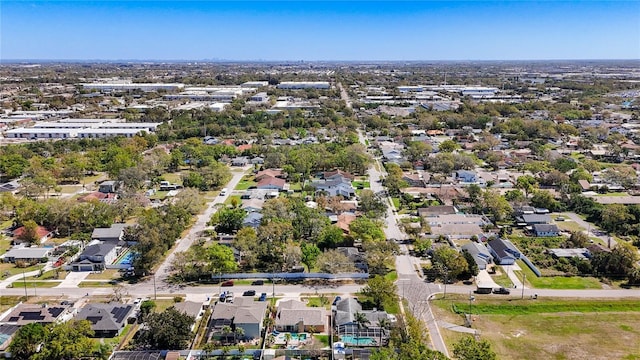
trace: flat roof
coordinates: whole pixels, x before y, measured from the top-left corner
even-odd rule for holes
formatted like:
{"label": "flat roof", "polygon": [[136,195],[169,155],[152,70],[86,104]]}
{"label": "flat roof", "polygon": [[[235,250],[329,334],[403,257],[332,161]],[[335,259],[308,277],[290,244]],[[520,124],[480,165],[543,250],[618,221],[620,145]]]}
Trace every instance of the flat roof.
{"label": "flat roof", "polygon": [[77,134],[136,134],[143,130],[144,129],[130,129],[114,128],[92,128],[90,129],[86,129],[78,130]]}
{"label": "flat roof", "polygon": [[4,133],[13,134],[20,134],[24,133],[29,134],[60,133],[68,134],[72,134],[76,133],[77,129],[71,129],[51,128],[18,128],[14,129],[8,130]]}

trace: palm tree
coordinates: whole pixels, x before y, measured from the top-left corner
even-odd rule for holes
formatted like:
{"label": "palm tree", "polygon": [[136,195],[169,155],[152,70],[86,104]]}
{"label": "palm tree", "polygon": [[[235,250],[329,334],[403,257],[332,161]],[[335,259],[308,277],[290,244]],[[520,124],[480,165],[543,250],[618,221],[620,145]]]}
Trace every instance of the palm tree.
{"label": "palm tree", "polygon": [[269,345],[270,346],[275,343],[276,338],[275,335],[271,334],[269,334],[269,336],[267,338],[267,342]]}
{"label": "palm tree", "polygon": [[215,344],[211,342],[207,342],[203,347],[202,349],[207,359],[211,357],[211,355],[215,349],[216,348]]}
{"label": "palm tree", "polygon": [[285,336],[285,346],[289,346],[288,345],[292,338],[291,333],[286,333]]}
{"label": "palm tree", "polygon": [[234,333],[234,342],[237,342],[238,338],[243,339],[245,334],[245,330],[244,329],[240,327],[236,327]]}
{"label": "palm tree", "polygon": [[224,325],[222,329],[222,333],[224,337],[224,343],[228,343],[228,337],[233,331],[231,327],[227,325]]}
{"label": "palm tree", "polygon": [[354,320],[357,324],[358,325],[358,329],[362,329],[368,327],[366,326],[370,324],[369,318],[368,320],[365,314],[360,312],[356,312],[354,315]]}
{"label": "palm tree", "polygon": [[378,320],[378,326],[380,329],[379,348],[382,346],[382,342],[383,332],[384,331],[390,328],[391,324],[391,323],[388,318],[385,317]]}
{"label": "palm tree", "polygon": [[266,317],[263,321],[263,325],[265,329],[266,333],[267,331],[268,333],[275,323],[275,321],[274,319],[270,317]]}

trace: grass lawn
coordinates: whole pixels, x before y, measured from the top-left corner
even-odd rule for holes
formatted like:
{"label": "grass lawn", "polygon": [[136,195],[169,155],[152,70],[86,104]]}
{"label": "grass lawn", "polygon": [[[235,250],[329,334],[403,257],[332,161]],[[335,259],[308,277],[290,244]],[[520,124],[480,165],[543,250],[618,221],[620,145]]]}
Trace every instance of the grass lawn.
{"label": "grass lawn", "polygon": [[398,275],[397,275],[396,271],[392,271],[388,273],[384,276],[387,280],[396,281],[398,279]]}
{"label": "grass lawn", "polygon": [[566,231],[572,232],[579,231],[583,231],[587,230],[585,229],[574,221],[566,220],[564,221],[556,221],[555,223],[561,230]]}
{"label": "grass lawn", "polygon": [[[629,300],[620,301],[539,299],[534,301],[528,300],[503,300],[478,298],[472,309],[474,321],[473,327],[479,330],[482,339],[488,340],[497,354],[497,359],[636,359],[640,357],[640,347],[636,346],[640,341],[640,306]],[[435,300],[433,309],[437,318],[456,324],[463,324],[462,316],[452,313],[453,304],[466,310],[468,303],[463,295],[457,300]],[[462,337],[467,335],[442,329],[441,332],[449,348]]]}
{"label": "grass lawn", "polygon": [[4,236],[5,235],[0,235],[0,254],[2,254],[9,250],[11,247],[11,238]]}
{"label": "grass lawn", "polygon": [[504,270],[500,266],[496,266],[496,274],[491,276],[496,283],[501,286],[507,288],[512,288],[513,284],[508,276]]}
{"label": "grass lawn", "polygon": [[157,306],[153,309],[155,313],[160,313],[167,309],[168,308],[174,305],[176,303],[171,299],[156,299],[158,300],[153,300]]}
{"label": "grass lawn", "polygon": [[396,210],[400,210],[401,206],[400,205],[400,199],[396,197],[392,197],[391,199]]}
{"label": "grass lawn", "polygon": [[168,193],[168,191],[156,191],[156,192],[148,198],[151,200],[164,200],[166,197]]}
{"label": "grass lawn", "polygon": [[236,199],[237,203],[238,204],[242,204],[241,196],[239,195],[230,195],[225,202],[226,205],[231,205],[234,200],[232,199]]}
{"label": "grass lawn", "polygon": [[86,277],[87,280],[109,280],[116,279],[120,277],[120,272],[116,269],[107,269],[103,271],[98,273],[93,272]]}
{"label": "grass lawn", "polygon": [[295,183],[291,183],[289,189],[293,191],[302,191],[302,184],[301,182],[297,182]]}
{"label": "grass lawn", "polygon": [[[52,288],[59,285],[62,281],[26,281],[26,285],[27,289],[36,288]],[[15,281],[10,285],[14,288],[24,288],[25,284],[24,281],[20,280],[21,281]]]}
{"label": "grass lawn", "polygon": [[353,187],[356,188],[362,187],[363,188],[370,188],[370,182],[368,181],[353,181],[352,184]]}
{"label": "grass lawn", "polygon": [[[34,271],[44,268],[44,264],[39,264],[25,268],[17,268],[14,264],[10,263],[0,263],[0,274],[2,278],[6,278],[6,277],[18,274]],[[4,276],[6,272],[7,276]]]}
{"label": "grass lawn", "polygon": [[330,339],[329,335],[323,335],[313,334],[314,338],[326,346],[329,346],[329,343]]}
{"label": "grass lawn", "polygon": [[114,285],[107,281],[81,281],[78,285],[79,288],[98,287],[114,287],[112,286]]}
{"label": "grass lawn", "polygon": [[602,289],[602,286],[598,279],[591,277],[580,277],[576,276],[572,277],[557,276],[547,277],[537,277],[525,263],[519,260],[517,264],[521,267],[522,271],[516,271],[516,275],[521,279],[523,272],[526,276],[526,281],[531,287],[545,289]]}
{"label": "grass lawn", "polygon": [[162,179],[163,178],[171,183],[183,184],[182,183],[182,174],[180,173],[166,173],[162,175]]}
{"label": "grass lawn", "polygon": [[244,176],[242,179],[235,188],[235,190],[246,190],[250,187],[258,185],[257,184],[252,176]]}
{"label": "grass lawn", "polygon": [[57,279],[56,276],[56,271],[54,270],[50,270],[46,272],[45,272],[40,276],[36,276],[28,277],[27,280],[64,280],[68,273],[60,268],[57,275]]}
{"label": "grass lawn", "polygon": [[308,307],[323,307],[329,310],[331,308],[331,304],[333,300],[333,297],[327,296],[325,294],[324,301],[324,306],[323,303],[323,298],[322,296],[306,298]]}

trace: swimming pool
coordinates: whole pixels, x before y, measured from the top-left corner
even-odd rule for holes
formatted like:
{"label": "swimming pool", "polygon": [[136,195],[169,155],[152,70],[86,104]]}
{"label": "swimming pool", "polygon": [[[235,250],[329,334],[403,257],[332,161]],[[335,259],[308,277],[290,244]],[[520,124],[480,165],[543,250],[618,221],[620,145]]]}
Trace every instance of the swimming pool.
{"label": "swimming pool", "polygon": [[364,346],[375,346],[377,343],[375,339],[371,337],[361,337],[348,335],[344,335],[340,337],[341,341],[345,343],[345,345]]}
{"label": "swimming pool", "polygon": [[133,261],[134,255],[132,251],[130,250],[126,250],[126,252],[117,259],[114,263],[114,264],[131,265]]}

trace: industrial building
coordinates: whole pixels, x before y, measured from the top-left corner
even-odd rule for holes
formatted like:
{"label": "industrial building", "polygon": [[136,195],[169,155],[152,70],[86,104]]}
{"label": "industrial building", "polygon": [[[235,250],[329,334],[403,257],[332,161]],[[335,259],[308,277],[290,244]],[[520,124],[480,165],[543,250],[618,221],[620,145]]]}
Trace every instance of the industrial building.
{"label": "industrial building", "polygon": [[177,91],[184,88],[184,84],[174,83],[142,83],[120,82],[115,83],[85,83],[79,84],[85,89],[97,90],[103,92],[131,91],[136,90],[140,90],[145,92],[149,92],[161,90],[170,91]]}
{"label": "industrial building", "polygon": [[321,82],[315,81],[317,82],[282,82],[276,86],[279,89],[330,89],[330,82]]}

